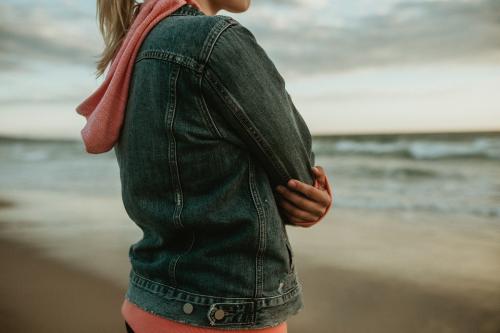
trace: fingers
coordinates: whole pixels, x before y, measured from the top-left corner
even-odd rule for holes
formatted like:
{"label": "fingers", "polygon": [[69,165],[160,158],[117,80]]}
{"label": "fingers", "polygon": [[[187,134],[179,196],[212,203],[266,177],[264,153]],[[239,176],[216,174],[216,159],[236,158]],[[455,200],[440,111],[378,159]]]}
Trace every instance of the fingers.
{"label": "fingers", "polygon": [[310,185],[294,179],[290,179],[288,182],[288,187],[295,191],[299,192],[305,195],[305,196],[313,201],[320,203],[320,205],[325,206],[329,203],[329,197],[323,189],[319,189],[315,187]]}
{"label": "fingers", "polygon": [[[277,186],[277,190],[281,195],[295,206],[300,209],[304,211],[308,212],[314,215],[318,218],[324,211],[324,207],[320,204],[296,193],[283,186]],[[319,191],[318,189],[315,190]]]}
{"label": "fingers", "polygon": [[316,166],[311,168],[316,179],[316,181],[320,186],[321,188],[325,189],[326,187],[326,174],[324,170],[321,166]]}
{"label": "fingers", "polygon": [[319,166],[315,166],[311,168],[315,175],[320,176],[325,176],[326,174],[323,168],[324,167],[322,167],[318,165]]}
{"label": "fingers", "polygon": [[321,166],[316,166],[311,168],[315,180],[312,186],[306,183],[301,182],[296,179],[290,179],[286,186],[278,185],[275,189],[281,196],[277,196],[277,202],[291,224],[303,226],[308,226],[312,225],[322,218],[329,208],[332,201],[331,192],[326,173]]}
{"label": "fingers", "polygon": [[316,224],[316,221],[311,221],[313,222],[307,221],[306,221],[292,217],[288,215],[286,215],[288,223],[289,224],[295,226],[306,227],[306,228]]}
{"label": "fingers", "polygon": [[286,199],[280,198],[278,201],[279,206],[283,208],[285,214],[291,222],[312,222],[317,220],[319,216],[316,216],[316,215],[306,211],[300,209],[296,207],[288,201]]}

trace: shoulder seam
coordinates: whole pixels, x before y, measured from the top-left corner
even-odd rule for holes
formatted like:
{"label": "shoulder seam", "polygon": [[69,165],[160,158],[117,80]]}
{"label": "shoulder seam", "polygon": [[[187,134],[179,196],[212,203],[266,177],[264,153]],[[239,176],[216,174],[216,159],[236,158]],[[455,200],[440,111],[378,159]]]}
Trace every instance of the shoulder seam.
{"label": "shoulder seam", "polygon": [[202,47],[200,59],[202,62],[201,67],[202,65],[202,73],[205,67],[208,62],[214,47],[221,34],[228,28],[232,26],[237,24],[238,22],[231,17],[222,15],[217,16],[222,18],[214,24],[205,40],[203,47]]}

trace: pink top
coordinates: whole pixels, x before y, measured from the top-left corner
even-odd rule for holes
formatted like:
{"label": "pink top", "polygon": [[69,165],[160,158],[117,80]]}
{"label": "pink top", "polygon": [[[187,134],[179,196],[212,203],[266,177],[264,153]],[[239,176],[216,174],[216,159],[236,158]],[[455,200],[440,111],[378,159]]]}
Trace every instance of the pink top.
{"label": "pink top", "polygon": [[121,311],[123,316],[135,333],[164,333],[168,332],[179,333],[219,333],[223,332],[240,333],[256,332],[261,333],[287,333],[287,323],[284,322],[274,327],[255,329],[230,330],[224,329],[199,327],[186,324],[155,315],[143,310],[134,304],[125,299],[122,306]]}

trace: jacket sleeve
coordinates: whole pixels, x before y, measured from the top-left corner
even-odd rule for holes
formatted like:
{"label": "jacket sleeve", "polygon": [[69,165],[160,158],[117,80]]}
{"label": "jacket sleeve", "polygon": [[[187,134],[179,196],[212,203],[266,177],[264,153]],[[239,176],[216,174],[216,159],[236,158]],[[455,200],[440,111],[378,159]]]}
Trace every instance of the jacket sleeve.
{"label": "jacket sleeve", "polygon": [[294,178],[310,185],[314,185],[314,176],[310,168],[314,165],[314,154],[311,148],[311,135],[305,122],[293,103],[291,97],[285,87],[285,82],[273,63],[248,29],[235,20],[220,34],[215,42],[203,74],[202,84],[204,93],[210,93],[218,96],[214,111],[223,117],[260,162],[269,176],[273,187],[279,184],[286,186],[289,179]]}

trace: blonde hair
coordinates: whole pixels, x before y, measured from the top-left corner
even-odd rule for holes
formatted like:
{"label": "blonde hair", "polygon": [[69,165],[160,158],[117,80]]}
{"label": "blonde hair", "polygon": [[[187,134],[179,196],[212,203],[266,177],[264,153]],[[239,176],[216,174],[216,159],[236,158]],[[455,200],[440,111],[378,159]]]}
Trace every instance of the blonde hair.
{"label": "blonde hair", "polygon": [[105,48],[102,53],[99,60],[96,63],[97,67],[96,74],[97,77],[101,76],[116,54],[123,40],[135,17],[138,13],[139,8],[141,4],[133,0],[96,0],[97,10],[96,15],[98,19],[99,28],[104,40]]}

